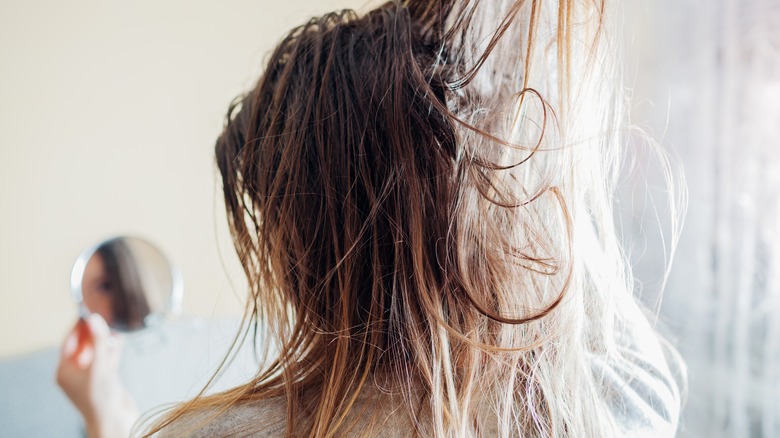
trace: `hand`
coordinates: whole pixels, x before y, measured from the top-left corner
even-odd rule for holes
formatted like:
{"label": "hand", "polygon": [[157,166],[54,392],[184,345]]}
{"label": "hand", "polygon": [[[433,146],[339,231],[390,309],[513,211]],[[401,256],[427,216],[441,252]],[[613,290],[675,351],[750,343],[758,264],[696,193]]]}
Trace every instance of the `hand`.
{"label": "hand", "polygon": [[85,421],[88,437],[93,438],[128,437],[133,425],[139,416],[133,400],[120,381],[118,371],[122,340],[117,334],[112,334],[104,319],[99,314],[93,314],[85,319],[80,319],[63,343],[57,375],[57,382],[82,415]]}

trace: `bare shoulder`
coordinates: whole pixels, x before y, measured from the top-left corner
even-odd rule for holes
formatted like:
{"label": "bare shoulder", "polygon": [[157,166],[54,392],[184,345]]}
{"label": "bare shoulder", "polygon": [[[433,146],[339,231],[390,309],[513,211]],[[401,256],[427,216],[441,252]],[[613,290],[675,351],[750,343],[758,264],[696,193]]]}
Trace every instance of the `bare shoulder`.
{"label": "bare shoulder", "polygon": [[267,438],[284,436],[286,424],[286,405],[281,398],[249,402],[238,404],[223,410],[215,408],[192,412],[176,420],[159,432],[156,436],[160,438],[187,437],[197,438],[230,436],[231,437],[240,437]]}

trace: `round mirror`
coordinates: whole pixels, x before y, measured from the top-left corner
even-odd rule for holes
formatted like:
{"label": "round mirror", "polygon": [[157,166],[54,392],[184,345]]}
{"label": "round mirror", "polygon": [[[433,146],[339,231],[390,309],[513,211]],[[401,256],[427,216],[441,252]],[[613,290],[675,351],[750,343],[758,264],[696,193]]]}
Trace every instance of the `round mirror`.
{"label": "round mirror", "polygon": [[157,247],[143,239],[132,237],[116,237],[104,241],[83,251],[74,265],[71,276],[71,290],[82,317],[94,313],[100,314],[114,330],[125,331],[132,331],[155,325],[165,317],[179,312],[182,294],[182,281],[179,272]]}

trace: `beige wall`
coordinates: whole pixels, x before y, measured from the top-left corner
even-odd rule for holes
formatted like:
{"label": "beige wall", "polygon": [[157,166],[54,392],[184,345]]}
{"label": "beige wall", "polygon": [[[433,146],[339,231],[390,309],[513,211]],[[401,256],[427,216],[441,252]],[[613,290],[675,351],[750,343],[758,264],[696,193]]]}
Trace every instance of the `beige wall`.
{"label": "beige wall", "polygon": [[212,157],[213,143],[230,99],[255,82],[264,56],[287,30],[310,15],[337,8],[364,6],[367,0],[233,0],[229,1],[7,0],[0,3],[0,295],[0,358],[57,345],[77,316],[67,286],[72,263],[84,246],[118,233],[144,236],[159,244],[182,270],[185,281],[185,313],[209,316],[241,313],[242,276],[230,243]]}

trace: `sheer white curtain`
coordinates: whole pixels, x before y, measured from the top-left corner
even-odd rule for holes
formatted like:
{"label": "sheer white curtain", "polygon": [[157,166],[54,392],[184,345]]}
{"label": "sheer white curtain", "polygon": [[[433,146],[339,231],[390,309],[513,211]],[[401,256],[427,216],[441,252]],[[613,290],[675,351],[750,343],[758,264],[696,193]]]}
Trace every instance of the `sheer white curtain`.
{"label": "sheer white curtain", "polygon": [[[634,121],[649,128],[651,135],[678,154],[685,171],[689,192],[689,210],[660,311],[662,323],[676,342],[689,367],[689,394],[679,436],[716,437],[780,437],[780,0],[633,0],[629,5],[626,26],[632,41],[629,53],[633,60],[629,75],[634,81]],[[632,231],[643,242],[642,257],[637,257],[637,277],[649,286],[657,285],[663,250],[646,235],[647,229],[634,222]]]}

